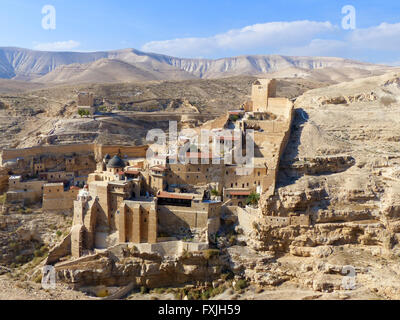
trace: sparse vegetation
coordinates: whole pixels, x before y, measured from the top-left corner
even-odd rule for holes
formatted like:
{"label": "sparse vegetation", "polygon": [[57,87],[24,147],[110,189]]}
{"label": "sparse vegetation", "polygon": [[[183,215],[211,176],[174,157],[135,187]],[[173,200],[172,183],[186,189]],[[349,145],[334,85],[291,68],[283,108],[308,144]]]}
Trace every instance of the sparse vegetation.
{"label": "sparse vegetation", "polygon": [[242,279],[241,279],[237,281],[235,285],[235,289],[236,291],[240,291],[248,287],[249,285],[247,281]]}
{"label": "sparse vegetation", "polygon": [[140,288],[140,292],[141,294],[145,294],[149,293],[149,289],[147,287],[143,286]]}
{"label": "sparse vegetation", "polygon": [[5,193],[1,195],[0,196],[0,205],[4,205],[6,198],[6,193]]}
{"label": "sparse vegetation", "polygon": [[216,197],[221,195],[220,194],[218,191],[219,190],[214,189],[211,190],[211,195],[216,196]]}
{"label": "sparse vegetation", "polygon": [[218,295],[223,293],[227,288],[226,284],[218,285],[214,288],[210,283],[207,285],[196,287],[190,288],[176,289],[175,294],[175,298],[179,300],[183,300],[186,296],[188,300],[208,300]]}
{"label": "sparse vegetation", "polygon": [[82,116],[81,117],[85,116],[89,116],[90,114],[91,113],[87,110],[81,109],[78,110],[78,115]]}
{"label": "sparse vegetation", "polygon": [[232,235],[228,238],[230,239],[228,240],[230,245],[232,246],[236,243],[237,239],[238,238],[234,235]]}
{"label": "sparse vegetation", "polygon": [[208,249],[203,251],[203,255],[206,260],[210,260],[211,259],[214,257],[220,256],[218,255],[220,254],[219,250],[215,249]]}

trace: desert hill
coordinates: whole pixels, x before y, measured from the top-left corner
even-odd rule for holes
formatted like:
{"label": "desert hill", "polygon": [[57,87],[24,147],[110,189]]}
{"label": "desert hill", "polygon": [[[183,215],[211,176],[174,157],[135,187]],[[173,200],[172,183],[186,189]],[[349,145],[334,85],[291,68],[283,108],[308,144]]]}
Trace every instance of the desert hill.
{"label": "desert hill", "polygon": [[[60,144],[97,141],[104,143],[141,144],[148,130],[152,128],[166,128],[169,120],[180,120],[179,116],[183,114],[196,115],[199,120],[198,124],[214,118],[231,109],[236,109],[249,98],[251,85],[256,78],[248,76],[205,80],[197,79],[181,81],[159,81],[101,84],[66,85],[27,91],[22,93],[14,93],[0,94],[0,147],[26,147],[45,144]],[[307,90],[319,87],[327,84],[299,79],[279,80],[278,95],[290,98],[296,98]],[[76,98],[79,91],[90,91],[94,93],[96,106],[104,114],[94,118],[80,118],[77,113]]]}
{"label": "desert hill", "polygon": [[292,57],[277,55],[252,55],[217,59],[189,59],[166,56],[161,54],[147,53],[134,49],[128,49],[99,52],[46,52],[6,47],[8,48],[0,48],[0,78],[38,82],[43,84],[96,83],[135,81],[164,80],[211,79],[245,75],[283,78],[287,77],[304,78],[312,80],[337,82],[353,80],[357,78],[378,75],[394,70],[392,67],[371,64],[347,59],[328,57]]}

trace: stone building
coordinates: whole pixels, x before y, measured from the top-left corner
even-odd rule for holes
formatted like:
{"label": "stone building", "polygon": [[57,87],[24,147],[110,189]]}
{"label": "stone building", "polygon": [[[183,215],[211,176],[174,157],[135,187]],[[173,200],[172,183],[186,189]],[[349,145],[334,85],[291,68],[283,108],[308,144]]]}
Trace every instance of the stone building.
{"label": "stone building", "polygon": [[159,226],[160,230],[170,235],[174,235],[196,233],[200,233],[204,230],[206,230],[208,236],[211,236],[217,232],[220,226],[220,216],[222,203],[219,201],[213,201],[206,199],[201,195],[196,194],[160,192],[157,196],[157,209],[159,220]]}
{"label": "stone building", "polygon": [[[76,256],[82,255],[85,250],[91,250],[95,248],[103,248],[114,244],[127,242],[136,243],[158,243],[158,232],[173,236],[186,236],[202,234],[202,238],[206,241],[208,236],[216,233],[220,225],[221,202],[207,200],[202,196],[195,194],[186,194],[170,193],[163,191],[163,168],[157,167],[148,168],[148,183],[146,181],[144,168],[131,167],[117,155],[112,158],[107,154],[102,161],[98,164],[96,172],[89,175],[87,187],[79,194],[78,198],[74,203],[74,223],[72,241],[72,246],[76,245],[79,249],[72,250]],[[154,178],[160,178],[160,184],[155,188]],[[157,197],[152,197],[149,193],[157,190]],[[143,185],[147,188],[143,190]]]}
{"label": "stone building", "polygon": [[47,183],[43,185],[43,198],[42,209],[45,211],[61,211],[68,212],[74,209],[73,203],[77,196],[80,188],[75,186],[65,187],[64,183]]}
{"label": "stone building", "polygon": [[32,204],[42,201],[43,187],[46,182],[38,179],[29,179],[31,180],[24,179],[19,175],[17,176],[13,175],[9,177],[9,185],[8,190],[6,194],[6,202],[9,203],[18,202],[24,204]]}
{"label": "stone building", "polygon": [[78,110],[83,110],[88,111],[90,115],[93,115],[96,111],[95,107],[94,106],[94,94],[92,93],[84,92],[80,92],[79,94],[78,92],[78,97],[77,102]]}

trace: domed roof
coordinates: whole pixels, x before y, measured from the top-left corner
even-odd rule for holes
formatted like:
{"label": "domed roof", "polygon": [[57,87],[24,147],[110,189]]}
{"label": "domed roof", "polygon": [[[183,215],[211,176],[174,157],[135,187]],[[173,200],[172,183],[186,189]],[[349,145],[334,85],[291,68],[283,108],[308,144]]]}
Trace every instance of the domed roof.
{"label": "domed roof", "polygon": [[112,157],[108,154],[106,154],[104,158],[106,160],[110,160],[111,158]]}
{"label": "domed roof", "polygon": [[116,155],[108,162],[107,167],[108,168],[123,168],[125,167],[125,163],[121,158]]}

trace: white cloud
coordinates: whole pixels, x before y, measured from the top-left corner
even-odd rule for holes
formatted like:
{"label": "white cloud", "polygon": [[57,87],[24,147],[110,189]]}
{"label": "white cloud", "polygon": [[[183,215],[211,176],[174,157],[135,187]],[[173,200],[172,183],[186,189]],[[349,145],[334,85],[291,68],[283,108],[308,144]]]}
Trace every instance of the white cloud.
{"label": "white cloud", "polygon": [[275,50],[290,44],[294,46],[305,45],[319,34],[325,34],[333,32],[338,29],[329,22],[319,22],[304,20],[305,21],[282,22],[273,22],[248,26],[241,29],[230,30],[224,33],[204,38],[183,38],[170,40],[149,42],[142,46],[142,50],[182,57],[207,56],[225,52],[230,50],[235,51],[251,52],[251,50],[268,48],[271,50]]}
{"label": "white cloud", "polygon": [[200,38],[181,38],[169,40],[149,42],[142,46],[143,51],[153,52],[182,57],[219,57],[246,54],[280,54],[298,56],[334,56],[373,61],[397,61],[400,44],[400,23],[391,24],[384,22],[379,25],[361,29],[349,30],[344,30],[330,22],[305,21],[281,22],[273,22],[248,26],[241,29],[236,29],[212,36]]}
{"label": "white cloud", "polygon": [[70,41],[63,41],[48,43],[39,43],[34,46],[35,51],[36,50],[45,51],[67,51],[73,49],[74,49],[80,46],[79,42],[72,40],[68,40]]}
{"label": "white cloud", "polygon": [[398,51],[400,47],[400,23],[391,24],[387,23],[381,23],[381,25],[363,29],[357,29],[353,31],[347,39],[349,46],[355,46],[356,48],[360,48],[377,50],[394,51]]}
{"label": "white cloud", "polygon": [[280,51],[281,54],[295,56],[342,56],[346,55],[347,48],[348,44],[344,41],[340,40],[322,39],[312,39],[307,45],[298,47],[294,47],[282,48]]}

